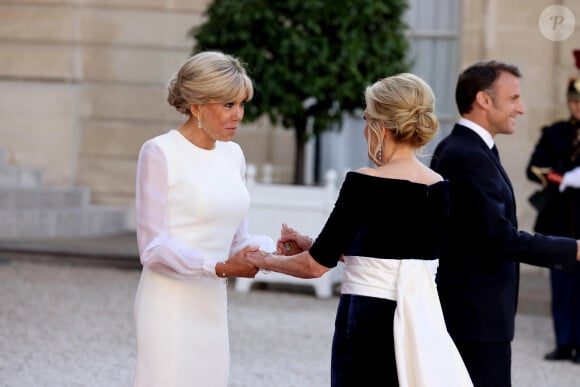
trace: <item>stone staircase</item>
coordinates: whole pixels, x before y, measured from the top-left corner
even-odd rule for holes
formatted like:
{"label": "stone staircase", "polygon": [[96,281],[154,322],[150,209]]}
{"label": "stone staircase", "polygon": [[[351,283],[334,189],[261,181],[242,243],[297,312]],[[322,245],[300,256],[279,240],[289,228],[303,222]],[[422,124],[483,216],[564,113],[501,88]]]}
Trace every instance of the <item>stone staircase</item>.
{"label": "stone staircase", "polygon": [[45,185],[42,171],[37,169],[10,165],[8,161],[8,153],[0,148],[0,240],[17,239],[50,238],[103,236],[128,231],[128,210],[120,207],[98,206],[90,204],[90,191],[86,188],[81,187],[61,188],[53,188]]}

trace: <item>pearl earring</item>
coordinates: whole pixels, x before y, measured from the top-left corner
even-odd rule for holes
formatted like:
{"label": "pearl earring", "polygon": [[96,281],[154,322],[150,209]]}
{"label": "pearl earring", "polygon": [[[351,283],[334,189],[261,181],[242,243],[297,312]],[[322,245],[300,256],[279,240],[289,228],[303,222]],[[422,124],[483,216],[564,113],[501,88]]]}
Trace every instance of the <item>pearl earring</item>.
{"label": "pearl earring", "polygon": [[382,149],[379,149],[377,153],[377,158],[381,163],[383,160]]}

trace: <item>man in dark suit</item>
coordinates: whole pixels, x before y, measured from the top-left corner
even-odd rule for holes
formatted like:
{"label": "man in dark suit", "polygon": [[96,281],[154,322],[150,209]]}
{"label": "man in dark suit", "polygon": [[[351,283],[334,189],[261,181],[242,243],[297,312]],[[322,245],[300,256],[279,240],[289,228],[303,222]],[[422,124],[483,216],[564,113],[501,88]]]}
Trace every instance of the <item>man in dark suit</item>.
{"label": "man in dark suit", "polygon": [[443,311],[448,330],[459,350],[476,387],[511,387],[511,343],[513,339],[518,287],[519,270],[518,261],[534,265],[570,270],[579,259],[580,242],[570,238],[534,235],[518,230],[515,198],[510,180],[501,164],[494,143],[494,135],[513,133],[517,116],[525,112],[520,96],[520,71],[516,66],[496,61],[475,63],[459,75],[456,90],[456,101],[461,118],[448,136],[439,143],[432,158],[431,167],[450,181],[450,220],[448,234],[440,255],[437,284]]}
{"label": "man in dark suit", "polygon": [[[537,207],[538,211],[534,231],[547,234],[580,238],[580,78],[571,78],[568,82],[566,97],[570,117],[566,120],[561,120],[543,128],[541,136],[532,154],[527,169],[528,178],[543,185],[544,205]],[[550,270],[550,278],[552,298],[551,304],[556,346],[553,350],[545,355],[545,360],[570,360],[580,365],[580,263],[577,263],[574,271]]]}

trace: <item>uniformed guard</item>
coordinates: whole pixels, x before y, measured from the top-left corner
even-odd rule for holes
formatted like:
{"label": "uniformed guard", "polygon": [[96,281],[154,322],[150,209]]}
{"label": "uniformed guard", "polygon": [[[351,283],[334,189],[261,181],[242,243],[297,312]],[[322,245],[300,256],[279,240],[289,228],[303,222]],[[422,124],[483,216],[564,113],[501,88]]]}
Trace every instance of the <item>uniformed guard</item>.
{"label": "uniformed guard", "polygon": [[[536,232],[552,235],[580,238],[580,79],[574,77],[569,80],[566,94],[570,117],[566,120],[556,122],[544,128],[527,167],[527,176],[531,180],[542,184],[543,190],[534,196],[534,203],[538,212],[534,228]],[[580,365],[580,265],[578,261],[572,272],[551,269],[550,274],[552,297],[552,315],[555,333],[556,347],[543,357],[547,360],[570,360]]]}

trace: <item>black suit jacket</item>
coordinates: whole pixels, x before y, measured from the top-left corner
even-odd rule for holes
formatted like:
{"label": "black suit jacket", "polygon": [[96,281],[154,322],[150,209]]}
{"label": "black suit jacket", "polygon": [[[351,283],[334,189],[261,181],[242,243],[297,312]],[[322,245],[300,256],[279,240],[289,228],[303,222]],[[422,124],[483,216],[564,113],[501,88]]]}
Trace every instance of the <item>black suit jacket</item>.
{"label": "black suit jacket", "polygon": [[448,233],[441,251],[437,280],[438,290],[448,330],[453,339],[482,342],[504,342],[513,340],[519,275],[517,262],[525,262],[533,265],[572,270],[575,260],[577,247],[574,239],[548,236],[518,231],[515,199],[510,181],[499,160],[475,132],[461,125],[455,125],[451,134],[439,143],[432,158],[431,167],[450,181],[450,221]]}

